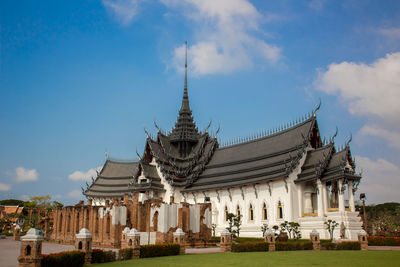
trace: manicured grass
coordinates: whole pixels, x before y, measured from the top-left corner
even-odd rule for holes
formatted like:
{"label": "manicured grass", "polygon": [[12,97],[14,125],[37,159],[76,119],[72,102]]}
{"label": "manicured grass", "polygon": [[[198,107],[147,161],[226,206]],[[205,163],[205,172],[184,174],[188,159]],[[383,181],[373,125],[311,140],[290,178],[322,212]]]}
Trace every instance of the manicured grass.
{"label": "manicured grass", "polygon": [[309,251],[284,251],[280,252],[258,252],[236,253],[221,253],[197,254],[140,259],[92,265],[101,267],[116,266],[206,266],[294,266],[298,267],[305,266],[325,266],[323,267],[334,266],[336,267],[341,266],[382,266],[386,267],[393,266],[400,266],[400,251],[323,251],[319,252]]}

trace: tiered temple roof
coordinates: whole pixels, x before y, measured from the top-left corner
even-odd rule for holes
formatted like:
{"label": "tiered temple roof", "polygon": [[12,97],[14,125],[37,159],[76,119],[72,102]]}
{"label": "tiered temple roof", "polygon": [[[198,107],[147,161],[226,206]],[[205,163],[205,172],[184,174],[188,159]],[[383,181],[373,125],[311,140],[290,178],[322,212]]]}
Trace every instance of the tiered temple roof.
{"label": "tiered temple roof", "polygon": [[118,197],[122,197],[126,193],[130,193],[130,189],[128,187],[136,172],[137,172],[138,162],[124,162],[107,159],[102,169],[90,186],[85,190],[83,190],[83,194],[88,197],[107,198]]}

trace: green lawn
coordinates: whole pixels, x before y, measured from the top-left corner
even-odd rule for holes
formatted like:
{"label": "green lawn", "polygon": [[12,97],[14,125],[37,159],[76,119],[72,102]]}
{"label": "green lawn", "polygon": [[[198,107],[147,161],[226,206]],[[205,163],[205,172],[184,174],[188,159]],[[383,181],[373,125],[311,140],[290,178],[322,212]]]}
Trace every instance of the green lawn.
{"label": "green lawn", "polygon": [[323,267],[333,266],[337,267],[342,266],[348,267],[361,266],[382,266],[387,267],[400,266],[400,251],[323,251],[319,252],[309,251],[290,251],[288,252],[259,252],[237,253],[221,253],[197,254],[174,256],[151,258],[140,259],[125,261],[118,261],[110,263],[99,264],[91,265],[100,267],[115,266],[183,266],[187,267],[196,266],[294,266],[298,267],[305,266],[325,266]]}

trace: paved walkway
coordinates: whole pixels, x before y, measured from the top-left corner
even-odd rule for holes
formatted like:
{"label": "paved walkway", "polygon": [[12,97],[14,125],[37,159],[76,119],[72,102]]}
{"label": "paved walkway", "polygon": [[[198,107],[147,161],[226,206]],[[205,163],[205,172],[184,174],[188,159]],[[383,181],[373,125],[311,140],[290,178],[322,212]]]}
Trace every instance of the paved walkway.
{"label": "paved walkway", "polygon": [[211,248],[186,248],[186,254],[197,254],[208,253],[212,253],[221,252],[221,251],[219,247],[213,247]]}
{"label": "paved walkway", "polygon": [[[0,266],[5,267],[13,267],[18,266],[17,256],[19,256],[20,248],[20,241],[14,241],[11,236],[4,239],[0,239]],[[64,251],[74,250],[74,246],[70,245],[65,245],[43,242],[42,245],[42,254],[58,253]]]}

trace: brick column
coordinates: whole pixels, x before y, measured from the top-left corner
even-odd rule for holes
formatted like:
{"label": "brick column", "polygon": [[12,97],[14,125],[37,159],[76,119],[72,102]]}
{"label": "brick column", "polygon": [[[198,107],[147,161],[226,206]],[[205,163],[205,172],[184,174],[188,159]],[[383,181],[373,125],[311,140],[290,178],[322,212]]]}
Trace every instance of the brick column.
{"label": "brick column", "polygon": [[358,234],[358,239],[360,243],[361,250],[368,250],[368,243],[367,234],[364,230],[360,230],[360,232]]}
{"label": "brick column", "polygon": [[84,265],[90,265],[91,263],[92,243],[92,235],[90,234],[88,229],[84,228],[83,227],[77,235],[76,233],[75,248],[75,249],[85,252],[85,260]]}
{"label": "brick column", "polygon": [[268,249],[269,247],[268,251],[275,251],[276,249],[275,243],[276,245],[275,238],[275,234],[272,230],[268,229],[266,232],[265,236],[265,240],[268,244]]}
{"label": "brick column", "polygon": [[176,230],[177,231],[173,233],[174,243],[176,243],[180,245],[180,250],[179,254],[185,254],[185,234],[180,227]]}
{"label": "brick column", "polygon": [[16,241],[20,241],[20,237],[21,229],[19,225],[18,224],[14,227],[13,232],[13,239]]}
{"label": "brick column", "polygon": [[36,228],[31,228],[25,236],[21,237],[20,255],[18,258],[19,263],[19,267],[40,267],[41,265],[42,253],[41,255],[43,237],[39,234],[39,230],[35,229]]}
{"label": "brick column", "polygon": [[232,249],[232,236],[230,232],[226,229],[222,232],[221,233],[220,248],[222,252],[230,252]]}
{"label": "brick column", "polygon": [[310,234],[310,238],[313,245],[313,250],[318,251],[320,251],[321,250],[320,239],[319,233],[315,230],[317,229],[313,229],[311,233]]}
{"label": "brick column", "polygon": [[127,235],[128,245],[128,246],[133,249],[132,256],[132,258],[139,258],[140,256],[140,233],[134,228],[133,227]]}

